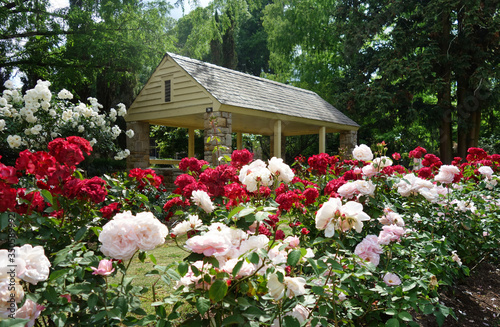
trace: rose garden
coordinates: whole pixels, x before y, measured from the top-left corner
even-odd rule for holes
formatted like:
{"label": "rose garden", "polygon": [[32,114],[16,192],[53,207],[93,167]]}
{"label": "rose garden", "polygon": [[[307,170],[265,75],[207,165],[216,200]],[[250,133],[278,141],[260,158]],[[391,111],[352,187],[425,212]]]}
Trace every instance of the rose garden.
{"label": "rose garden", "polygon": [[[500,155],[486,153],[482,148],[469,148],[467,158],[456,158],[449,166],[420,146],[406,154],[388,153],[384,143],[357,146],[348,160],[324,153],[308,157],[297,157],[291,167],[277,157],[266,161],[255,159],[248,150],[233,151],[229,162],[211,168],[204,160],[185,158],[178,166],[184,172],[174,181],[177,188],[173,193],[166,190],[161,178],[151,169],[136,169],[90,177],[81,165],[97,149],[114,153],[115,160],[123,160],[129,153],[117,147],[115,141],[122,133],[133,138],[132,131],[122,131],[114,121],[127,113],[123,105],[102,114],[97,99],[89,99],[89,104],[73,104],[71,93],[64,90],[53,96],[47,82],[39,82],[36,88],[23,95],[9,84],[0,99],[0,137],[13,154],[11,164],[0,158],[0,312],[1,326],[381,326],[419,326],[414,315],[431,315],[441,326],[446,317],[457,314],[440,302],[438,291],[465,277],[480,262],[498,263],[500,227],[500,200],[497,183],[500,166]],[[165,246],[178,247],[183,254],[180,259],[162,263],[151,251]],[[132,265],[149,266],[144,276],[132,278],[129,273]],[[168,294],[157,295],[156,289],[162,284],[170,287]],[[152,285],[141,284],[142,277],[154,277]]]}

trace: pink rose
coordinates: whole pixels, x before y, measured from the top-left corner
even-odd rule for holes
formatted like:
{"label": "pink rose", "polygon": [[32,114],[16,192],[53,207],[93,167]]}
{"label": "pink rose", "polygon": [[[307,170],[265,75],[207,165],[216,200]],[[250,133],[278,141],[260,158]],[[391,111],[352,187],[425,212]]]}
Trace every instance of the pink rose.
{"label": "pink rose", "polygon": [[287,249],[288,248],[294,248],[298,246],[300,242],[300,241],[299,237],[295,236],[287,236],[283,241],[284,243],[288,243]]}
{"label": "pink rose", "polygon": [[375,267],[379,264],[380,258],[380,254],[384,251],[381,247],[378,242],[378,237],[375,235],[367,235],[356,247],[354,253],[362,259],[372,263]]}
{"label": "pink rose", "polygon": [[439,172],[434,178],[434,180],[443,183],[448,184],[452,183],[455,177],[456,174],[457,176],[460,172],[460,170],[458,167],[451,165],[442,165],[440,168]]}
{"label": "pink rose", "polygon": [[232,245],[224,233],[216,230],[212,230],[202,235],[198,235],[191,238],[187,240],[185,244],[186,248],[196,253],[202,253],[206,256],[219,255],[224,255],[230,250]]}
{"label": "pink rose", "polygon": [[26,323],[25,327],[30,327],[34,326],[35,322],[35,321],[39,316],[41,312],[46,308],[29,299],[27,299],[22,307],[16,311],[15,316],[15,318],[24,319],[30,320],[28,321],[30,322]]}
{"label": "pink rose", "polygon": [[396,274],[392,273],[386,273],[384,277],[383,276],[383,281],[389,286],[396,286],[401,284],[401,280],[400,279]]}
{"label": "pink rose", "polygon": [[382,229],[383,229],[380,233],[378,239],[379,244],[387,245],[392,242],[394,241],[398,241],[402,235],[406,232],[404,228],[393,224],[394,225],[383,226]]}
{"label": "pink rose", "polygon": [[97,275],[106,276],[110,275],[115,269],[113,268],[113,264],[111,260],[104,259],[99,262],[98,268],[92,267],[91,268],[93,271],[92,275]]}

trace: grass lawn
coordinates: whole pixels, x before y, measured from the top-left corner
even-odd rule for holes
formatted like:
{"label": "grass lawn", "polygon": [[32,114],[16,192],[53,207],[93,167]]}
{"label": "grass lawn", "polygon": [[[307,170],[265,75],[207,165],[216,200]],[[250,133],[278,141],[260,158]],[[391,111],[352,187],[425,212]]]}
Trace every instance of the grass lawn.
{"label": "grass lawn", "polygon": [[[149,257],[149,254],[153,254],[156,259],[158,266],[167,266],[173,262],[183,260],[189,253],[177,247],[174,241],[168,240],[165,244],[151,251],[146,252],[148,255],[143,264],[139,259],[137,253],[133,258],[127,272],[127,277],[134,277],[132,284],[135,286],[143,286],[148,288],[148,292],[144,294],[141,300],[142,306],[144,310],[149,313],[154,313],[154,309],[151,305],[155,300],[158,301],[164,298],[173,291],[173,285],[169,285],[162,280],[158,275],[154,276],[145,276],[147,272],[153,270],[155,265]],[[110,279],[110,283],[120,283],[122,276],[119,272],[114,278]],[[155,297],[153,297],[152,286],[154,283]],[[185,240],[181,240],[178,244],[183,244]],[[166,308],[168,313],[168,308]]]}

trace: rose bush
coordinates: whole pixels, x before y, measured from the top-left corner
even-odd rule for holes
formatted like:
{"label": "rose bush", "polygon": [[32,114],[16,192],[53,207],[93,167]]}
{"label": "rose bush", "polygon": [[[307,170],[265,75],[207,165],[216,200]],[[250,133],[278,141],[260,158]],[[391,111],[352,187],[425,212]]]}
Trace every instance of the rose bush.
{"label": "rose bush", "polygon": [[[500,202],[497,187],[500,156],[472,148],[465,160],[458,158],[449,166],[419,147],[409,155],[421,161],[411,169],[396,165],[401,156],[386,157],[381,143],[373,153],[368,146],[359,146],[356,160],[344,160],[324,154],[298,159],[291,168],[275,157],[268,161],[254,160],[248,151],[234,151],[228,164],[210,167],[205,162],[192,158],[182,160],[180,166],[185,172],[174,181],[178,188],[172,193],[164,191],[161,178],[151,170],[134,169],[129,172],[86,179],[76,166],[93,150],[90,143],[81,138],[66,137],[50,141],[47,152],[26,150],[20,153],[15,166],[0,165],[0,229],[4,236],[11,226],[18,236],[17,247],[12,252],[18,261],[13,290],[9,291],[5,274],[0,276],[0,308],[9,309],[8,298],[13,294],[16,318],[7,321],[28,325],[37,321],[61,326],[132,325],[207,325],[290,326],[415,325],[412,314],[433,314],[439,323],[454,313],[440,303],[438,289],[455,282],[482,260],[498,260],[498,250]],[[136,286],[127,275],[128,267],[136,255],[142,262],[147,258],[156,265],[148,274],[174,286],[174,291],[163,299],[154,298],[154,313],[147,313],[141,305],[141,297],[148,289]],[[185,259],[166,266],[146,253],[165,242],[169,237],[187,252]],[[8,261],[10,248],[4,242],[0,262]],[[180,306],[188,307],[186,314],[179,313]]]}
{"label": "rose bush", "polygon": [[25,149],[33,151],[46,150],[49,142],[57,138],[73,136],[78,136],[89,141],[94,150],[104,155],[113,153],[115,160],[121,160],[127,157],[130,153],[128,149],[121,149],[117,146],[116,139],[123,132],[129,137],[134,137],[133,130],[122,131],[117,123],[117,118],[125,116],[127,112],[125,106],[121,103],[117,105],[117,109],[111,108],[107,114],[101,111],[102,107],[95,98],[87,98],[88,104],[73,101],[73,94],[63,88],[56,96],[49,90],[50,82],[39,80],[34,88],[26,91],[24,95],[10,83],[5,83],[7,87],[3,92],[0,98],[0,142],[3,155],[14,153],[16,154]]}

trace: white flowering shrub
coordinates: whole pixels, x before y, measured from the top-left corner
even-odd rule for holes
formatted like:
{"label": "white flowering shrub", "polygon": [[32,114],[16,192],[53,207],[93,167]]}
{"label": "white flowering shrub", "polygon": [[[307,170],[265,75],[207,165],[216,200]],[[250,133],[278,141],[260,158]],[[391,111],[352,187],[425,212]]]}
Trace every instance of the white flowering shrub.
{"label": "white flowering shrub", "polygon": [[2,149],[10,149],[14,152],[20,152],[26,149],[34,151],[45,150],[49,142],[57,137],[77,136],[87,139],[94,148],[94,153],[114,154],[114,160],[123,160],[131,153],[126,149],[120,149],[117,145],[116,139],[123,133],[130,138],[134,136],[133,130],[123,131],[117,124],[117,118],[125,116],[127,112],[124,104],[118,104],[117,109],[111,108],[108,114],[101,111],[102,107],[95,98],[87,98],[88,104],[73,101],[73,94],[64,89],[54,95],[49,88],[51,82],[39,80],[34,88],[26,91],[24,95],[8,80],[4,85],[5,89],[0,98],[0,140]]}

